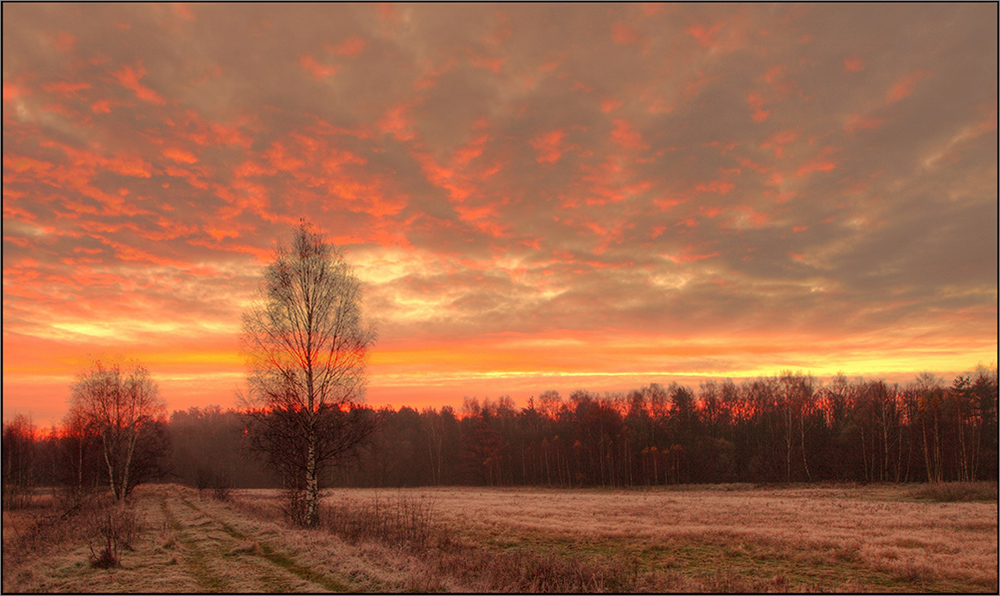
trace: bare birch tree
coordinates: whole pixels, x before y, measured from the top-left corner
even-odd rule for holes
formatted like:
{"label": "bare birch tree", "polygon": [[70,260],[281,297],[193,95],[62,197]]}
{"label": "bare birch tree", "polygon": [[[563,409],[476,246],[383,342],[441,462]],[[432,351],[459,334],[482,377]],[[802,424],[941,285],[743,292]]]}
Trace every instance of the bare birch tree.
{"label": "bare birch tree", "polygon": [[157,474],[159,461],[167,454],[164,428],[167,407],[158,394],[158,389],[147,368],[135,361],[118,359],[105,360],[95,359],[89,369],[79,374],[72,388],[70,416],[79,420],[82,426],[96,433],[100,439],[102,457],[112,495],[119,501],[124,500],[138,484],[150,479]]}
{"label": "bare birch tree", "polygon": [[249,367],[247,396],[251,445],[265,456],[292,492],[291,513],[294,520],[307,527],[317,526],[320,476],[323,469],[349,453],[374,430],[375,421],[366,410],[353,407],[364,395],[366,354],[376,337],[372,328],[361,323],[361,286],[341,250],[329,243],[307,223],[300,224],[290,244],[279,244],[274,261],[266,268],[260,294],[244,314],[242,340]]}

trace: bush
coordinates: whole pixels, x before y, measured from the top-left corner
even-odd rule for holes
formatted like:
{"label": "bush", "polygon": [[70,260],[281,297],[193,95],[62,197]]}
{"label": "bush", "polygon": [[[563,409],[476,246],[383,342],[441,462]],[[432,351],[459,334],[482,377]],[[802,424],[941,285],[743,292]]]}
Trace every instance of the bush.
{"label": "bush", "polygon": [[120,565],[120,553],[122,549],[133,550],[133,544],[140,532],[140,525],[138,516],[134,510],[122,504],[115,504],[100,510],[89,512],[86,527],[92,537],[89,545],[91,553],[91,567],[106,568],[116,567]]}

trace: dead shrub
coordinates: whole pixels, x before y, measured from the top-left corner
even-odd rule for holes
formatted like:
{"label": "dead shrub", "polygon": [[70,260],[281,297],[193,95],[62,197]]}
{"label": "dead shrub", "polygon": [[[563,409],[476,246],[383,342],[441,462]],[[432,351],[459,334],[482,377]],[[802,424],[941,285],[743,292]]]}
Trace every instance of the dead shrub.
{"label": "dead shrub", "polygon": [[230,501],[232,497],[232,493],[234,482],[232,476],[228,473],[222,472],[214,475],[212,482],[212,498],[219,501],[226,502]]}
{"label": "dead shrub", "polygon": [[428,545],[432,536],[432,505],[428,500],[397,495],[395,499],[383,499],[377,495],[369,502],[360,504],[346,503],[321,507],[321,527],[355,544],[363,540],[376,540],[389,545],[421,550]]}
{"label": "dead shrub", "polygon": [[91,553],[91,566],[97,568],[108,568],[120,566],[120,550],[133,550],[133,543],[138,537],[141,529],[138,514],[131,508],[124,504],[115,504],[96,511],[89,512],[87,524],[88,534],[92,537],[89,546]]}
{"label": "dead shrub", "polygon": [[893,566],[893,578],[897,581],[903,581],[914,584],[930,581],[934,580],[937,576],[935,570],[927,564],[919,563],[913,560],[909,560]]}
{"label": "dead shrub", "polygon": [[288,489],[286,492],[285,505],[282,509],[287,519],[294,525],[301,527],[308,527],[306,495],[306,491],[297,489]]}

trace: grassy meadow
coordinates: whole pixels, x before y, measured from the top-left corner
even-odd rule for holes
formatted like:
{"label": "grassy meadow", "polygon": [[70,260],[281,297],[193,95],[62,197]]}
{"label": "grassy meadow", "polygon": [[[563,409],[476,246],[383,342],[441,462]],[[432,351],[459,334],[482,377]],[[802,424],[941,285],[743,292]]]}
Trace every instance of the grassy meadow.
{"label": "grassy meadow", "polygon": [[[127,513],[109,504],[92,503],[68,514],[57,495],[37,494],[32,507],[3,512],[3,591],[88,592],[504,592],[997,592],[997,488],[986,484],[936,485],[798,486],[709,485],[640,490],[447,487],[391,490],[335,489],[324,491],[321,530],[294,529],[287,524],[280,490],[234,490],[227,495],[172,485],[140,486]],[[111,526],[116,534],[116,564],[102,565]]]}

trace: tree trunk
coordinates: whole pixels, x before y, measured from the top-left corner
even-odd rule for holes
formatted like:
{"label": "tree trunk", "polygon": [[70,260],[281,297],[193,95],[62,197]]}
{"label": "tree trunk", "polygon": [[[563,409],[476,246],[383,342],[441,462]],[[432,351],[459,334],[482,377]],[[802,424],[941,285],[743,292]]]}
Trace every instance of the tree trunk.
{"label": "tree trunk", "polygon": [[312,528],[317,527],[319,520],[319,514],[318,510],[319,502],[319,487],[317,469],[316,436],[314,430],[310,429],[310,433],[308,439],[308,445],[306,477],[306,486],[304,519],[301,521],[305,527]]}
{"label": "tree trunk", "polygon": [[111,448],[107,436],[107,430],[102,435],[103,454],[107,466],[109,477],[109,484],[112,495],[116,500],[120,500],[122,498],[118,491],[118,487],[115,479],[114,470],[110,457],[109,452]]}

